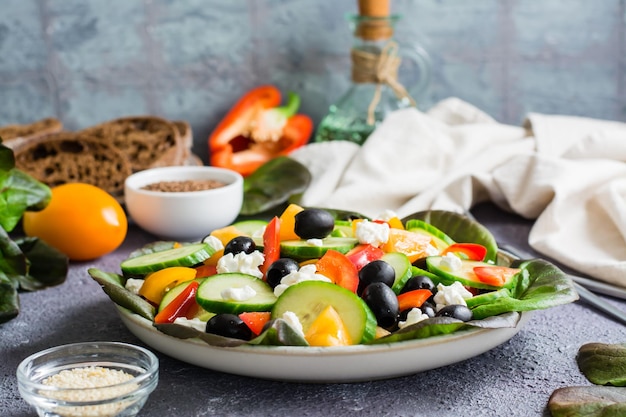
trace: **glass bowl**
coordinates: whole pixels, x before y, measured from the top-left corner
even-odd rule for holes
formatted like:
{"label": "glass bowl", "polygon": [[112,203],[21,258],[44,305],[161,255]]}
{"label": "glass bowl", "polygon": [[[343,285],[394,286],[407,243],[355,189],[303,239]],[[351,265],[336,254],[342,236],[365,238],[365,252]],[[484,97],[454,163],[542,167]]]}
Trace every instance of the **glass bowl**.
{"label": "glass bowl", "polygon": [[135,416],[144,405],[149,395],[158,385],[158,359],[152,352],[141,347],[119,342],[89,342],[64,345],[50,348],[34,354],[24,359],[17,368],[18,389],[21,395],[27,402],[35,407],[40,417],[62,417],[87,416],[102,417],[106,416],[125,417]]}

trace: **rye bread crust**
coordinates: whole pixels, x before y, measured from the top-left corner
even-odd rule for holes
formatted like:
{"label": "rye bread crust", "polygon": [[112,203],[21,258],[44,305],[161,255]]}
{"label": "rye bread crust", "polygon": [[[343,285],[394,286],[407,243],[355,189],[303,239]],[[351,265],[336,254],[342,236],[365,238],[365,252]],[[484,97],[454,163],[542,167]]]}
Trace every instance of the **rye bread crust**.
{"label": "rye bread crust", "polygon": [[92,137],[105,143],[109,143],[119,150],[129,159],[133,172],[155,167],[181,165],[185,159],[183,142],[176,126],[170,121],[155,116],[134,116],[111,120],[85,129],[76,133]]}
{"label": "rye bread crust", "polygon": [[48,118],[25,124],[15,124],[0,126],[0,136],[3,144],[13,149],[22,145],[22,144],[43,136],[59,132],[63,130],[63,126],[60,120],[53,118]]}
{"label": "rye bread crust", "polygon": [[51,187],[73,182],[82,182],[92,184],[105,190],[119,200],[123,199],[124,181],[132,172],[131,164],[121,151],[115,148],[113,144],[89,136],[84,133],[60,132],[35,139],[15,149],[16,167]]}

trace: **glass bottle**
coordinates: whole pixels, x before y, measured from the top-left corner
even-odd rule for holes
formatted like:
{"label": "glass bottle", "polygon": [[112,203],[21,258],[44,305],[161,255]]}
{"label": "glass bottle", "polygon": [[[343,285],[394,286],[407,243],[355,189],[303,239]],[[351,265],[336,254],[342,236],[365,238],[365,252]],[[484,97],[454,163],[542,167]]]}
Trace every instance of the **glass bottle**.
{"label": "glass bottle", "polygon": [[[417,105],[398,79],[398,70],[401,61],[398,44],[393,38],[394,27],[400,19],[400,15],[369,16],[360,14],[348,17],[354,36],[351,52],[352,68],[352,83],[348,90],[333,104],[318,126],[314,142],[345,140],[362,145],[379,123],[392,111]],[[420,78],[417,85],[413,86],[412,91],[423,91],[430,81],[431,66],[429,57],[423,49],[419,48],[403,49],[403,58],[411,59],[417,68]]]}

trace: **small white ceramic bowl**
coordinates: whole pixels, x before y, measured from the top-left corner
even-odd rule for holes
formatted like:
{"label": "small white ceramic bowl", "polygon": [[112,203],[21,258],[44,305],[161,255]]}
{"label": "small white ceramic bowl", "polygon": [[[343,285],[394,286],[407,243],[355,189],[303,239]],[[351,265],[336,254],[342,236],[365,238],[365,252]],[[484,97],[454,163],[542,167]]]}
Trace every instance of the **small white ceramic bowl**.
{"label": "small white ceramic bowl", "polygon": [[158,384],[158,359],[151,351],[138,346],[117,342],[87,342],[58,346],[36,353],[24,359],[17,368],[18,389],[21,395],[27,402],[35,407],[39,416],[51,417],[64,416],[106,416],[131,417],[136,416]]}
{"label": "small white ceramic bowl", "polygon": [[[138,226],[160,238],[188,241],[200,240],[214,230],[231,224],[239,214],[243,201],[243,177],[235,171],[211,166],[171,166],[140,171],[128,177],[125,182],[125,204],[129,215]],[[168,192],[147,190],[142,188],[153,183],[187,180],[215,180],[226,184],[218,188],[196,191],[174,191]]]}

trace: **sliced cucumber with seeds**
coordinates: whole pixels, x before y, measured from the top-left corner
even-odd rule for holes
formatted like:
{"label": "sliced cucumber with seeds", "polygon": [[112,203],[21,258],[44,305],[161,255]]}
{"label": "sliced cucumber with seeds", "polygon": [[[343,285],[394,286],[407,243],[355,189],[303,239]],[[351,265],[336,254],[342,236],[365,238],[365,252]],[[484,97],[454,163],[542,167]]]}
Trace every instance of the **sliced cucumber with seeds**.
{"label": "sliced cucumber with seeds", "polygon": [[280,246],[281,250],[281,256],[293,258],[298,261],[320,258],[327,250],[332,249],[344,254],[354,248],[358,242],[356,238],[327,237],[321,240],[321,245],[316,245],[305,240],[289,240],[281,242]]}
{"label": "sliced cucumber with seeds", "polygon": [[[207,278],[199,287],[196,296],[196,300],[201,307],[208,311],[216,313],[225,313],[238,314],[243,312],[262,311],[270,311],[277,298],[274,294],[272,288],[264,281],[249,274],[237,273],[221,273]],[[243,289],[247,286],[252,288],[255,294],[249,298],[244,300],[235,300],[223,297],[223,291],[233,289]]]}
{"label": "sliced cucumber with seeds", "polygon": [[275,303],[271,315],[272,319],[282,318],[285,312],[293,312],[298,318],[303,327],[304,334],[321,312],[330,305],[337,311],[350,336],[350,340],[355,344],[368,342],[374,339],[376,331],[376,318],[364,301],[353,292],[334,284],[321,281],[305,281],[288,287]]}
{"label": "sliced cucumber with seeds", "polygon": [[262,230],[267,226],[268,222],[263,220],[241,220],[243,221],[236,222],[232,224],[236,229],[240,231],[246,235],[251,237],[258,234],[260,235]]}
{"label": "sliced cucumber with seeds", "polygon": [[126,275],[144,275],[167,267],[180,266],[190,267],[202,262],[211,257],[215,250],[208,244],[204,243],[195,243],[197,244],[185,245],[180,247],[151,253],[124,260],[120,265],[122,272]]}
{"label": "sliced cucumber with seeds", "polygon": [[405,254],[397,252],[390,252],[383,255],[380,259],[391,265],[395,272],[395,279],[391,289],[398,295],[406,283],[412,276],[412,265],[409,259]]}

